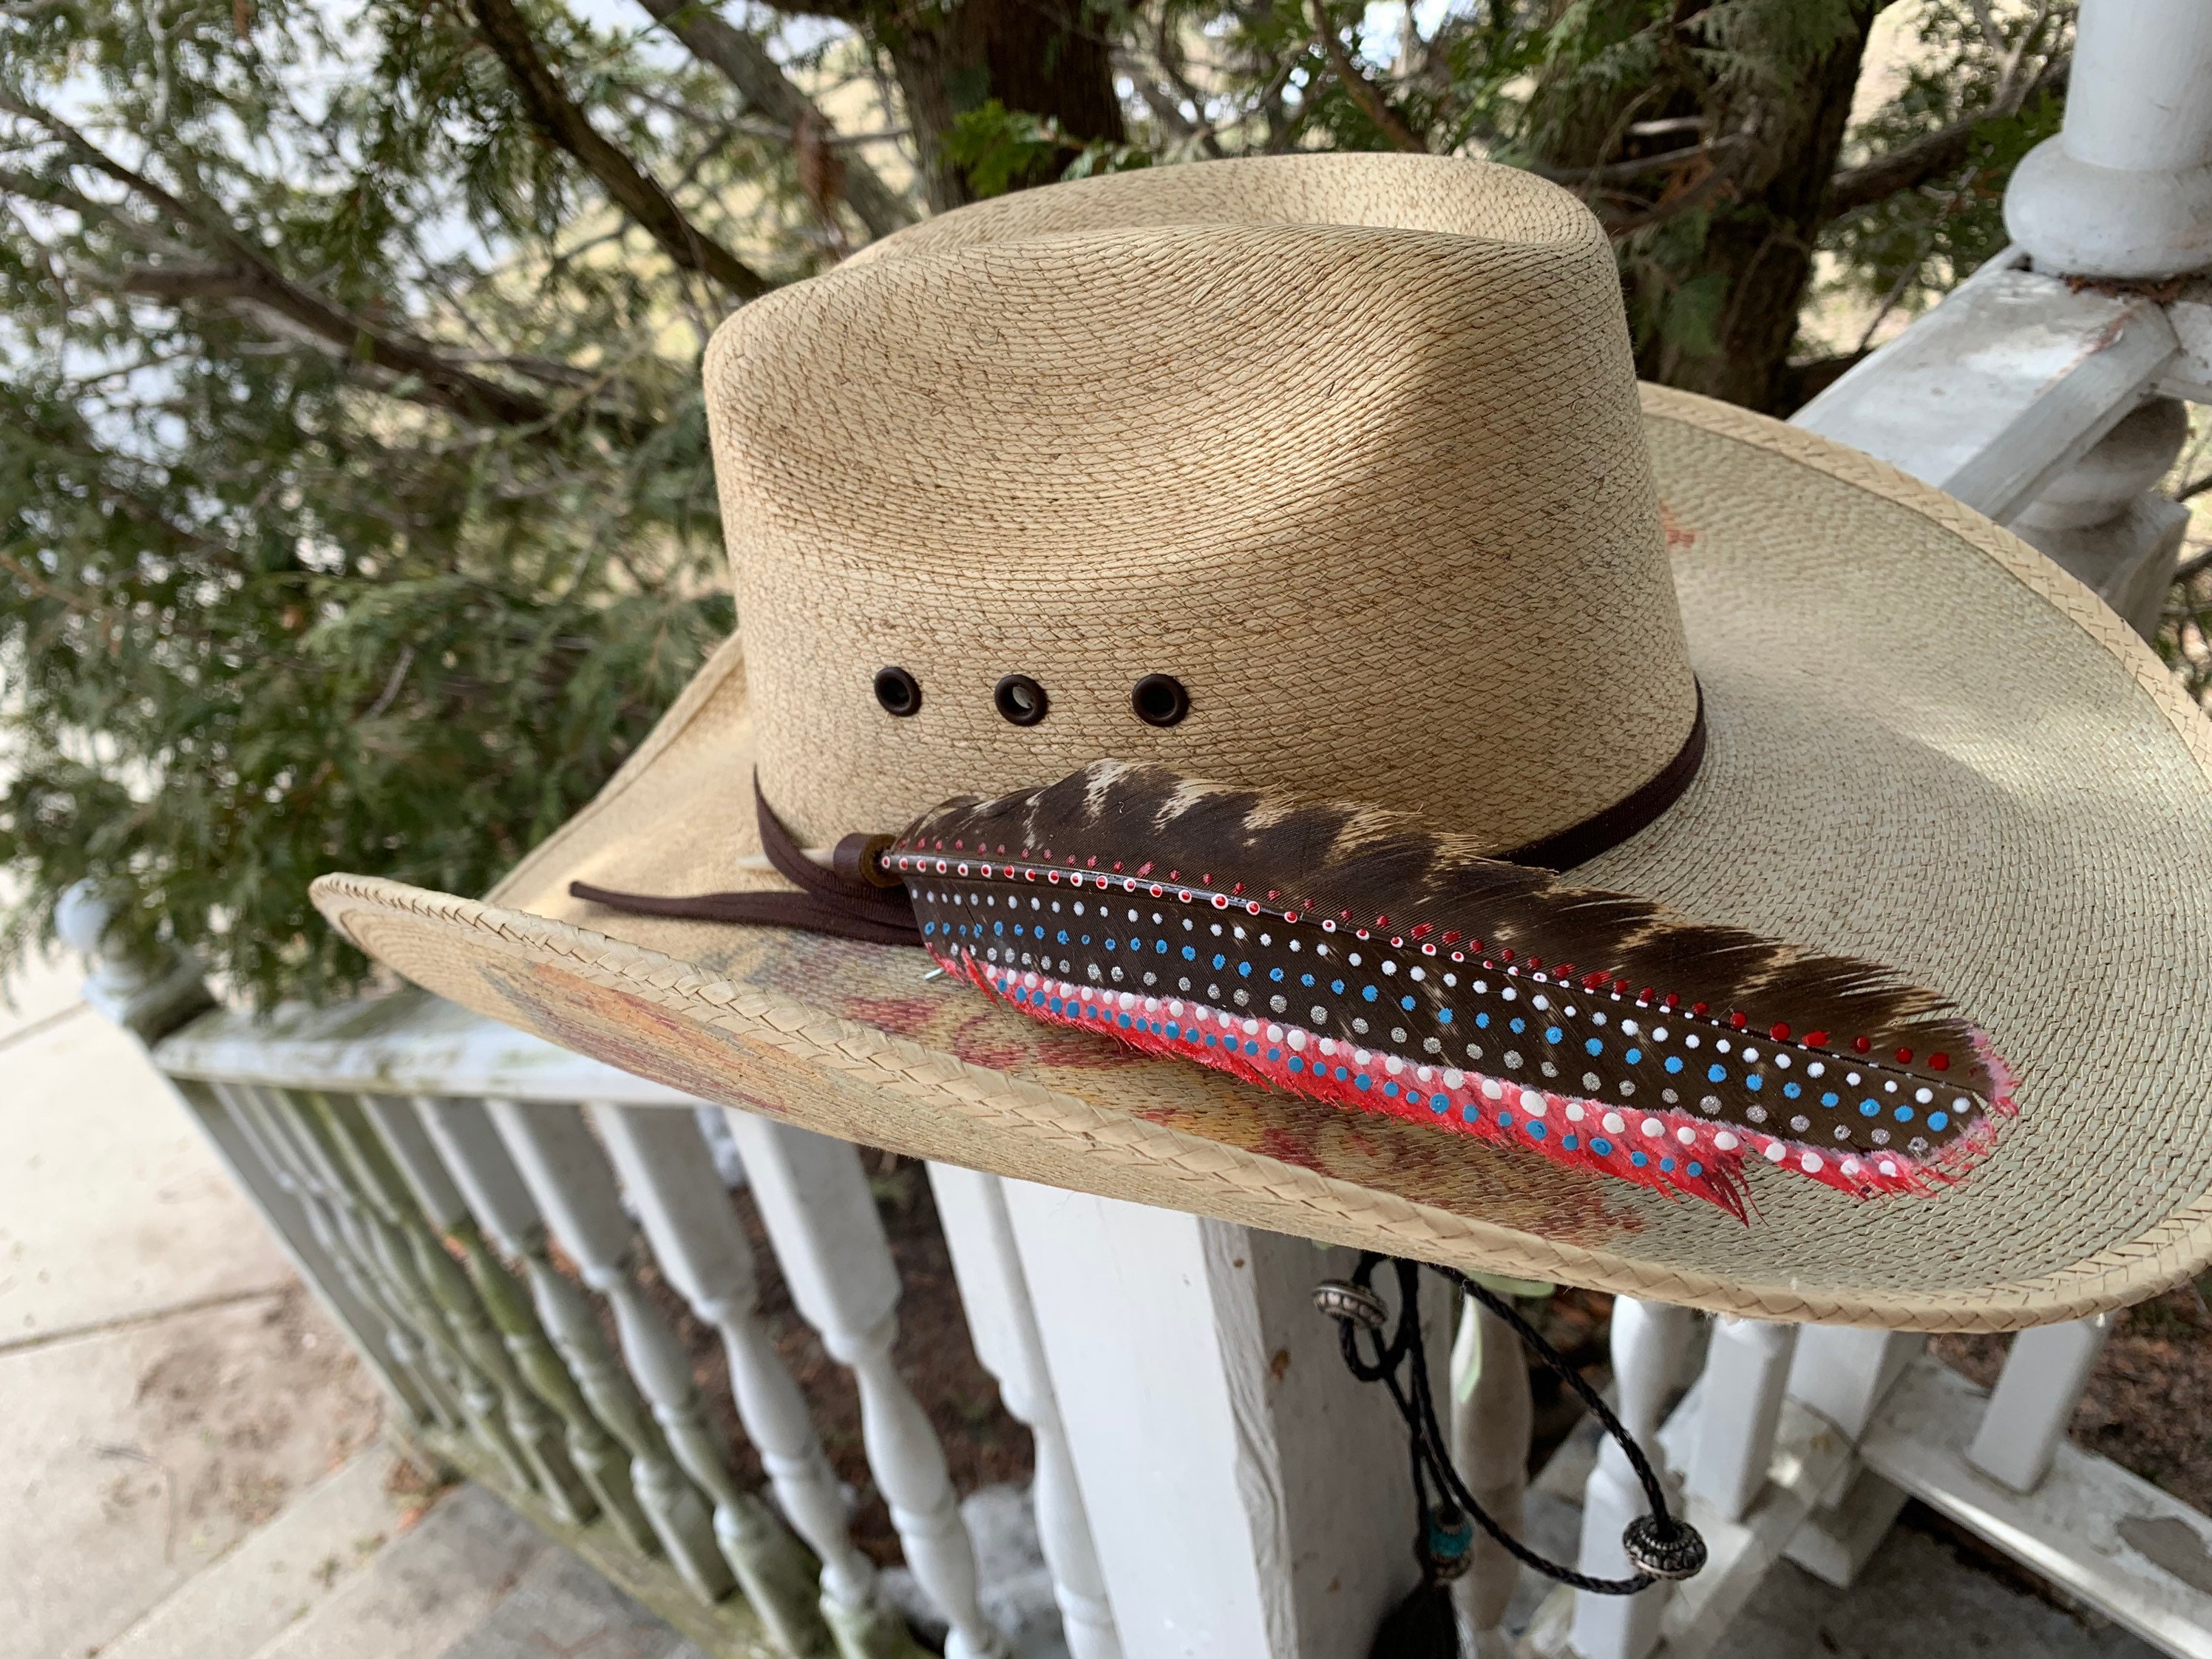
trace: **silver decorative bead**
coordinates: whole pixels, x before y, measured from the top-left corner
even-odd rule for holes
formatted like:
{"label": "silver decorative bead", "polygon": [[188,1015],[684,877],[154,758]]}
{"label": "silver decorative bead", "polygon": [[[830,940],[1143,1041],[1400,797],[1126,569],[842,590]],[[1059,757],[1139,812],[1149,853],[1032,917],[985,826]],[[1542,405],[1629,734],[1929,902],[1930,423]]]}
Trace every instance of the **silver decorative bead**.
{"label": "silver decorative bead", "polygon": [[1702,1536],[1686,1522],[1677,1518],[1671,1522],[1669,1530],[1662,1534],[1656,1517],[1647,1514],[1632,1521],[1623,1533],[1623,1548],[1629,1563],[1635,1571],[1659,1579],[1680,1580],[1693,1577],[1705,1566],[1709,1552]]}
{"label": "silver decorative bead", "polygon": [[1372,1331],[1382,1330],[1388,1321],[1388,1308],[1377,1294],[1346,1280],[1325,1280],[1316,1285],[1312,1295],[1316,1310],[1324,1316]]}

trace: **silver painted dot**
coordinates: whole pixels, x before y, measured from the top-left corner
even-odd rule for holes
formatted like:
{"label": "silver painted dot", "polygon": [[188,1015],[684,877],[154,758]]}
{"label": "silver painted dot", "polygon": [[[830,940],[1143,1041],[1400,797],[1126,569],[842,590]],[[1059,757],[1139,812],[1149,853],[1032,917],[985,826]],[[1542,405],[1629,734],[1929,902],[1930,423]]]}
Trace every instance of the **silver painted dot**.
{"label": "silver painted dot", "polygon": [[1287,999],[1279,994],[1270,997],[1269,1006],[1272,1012],[1279,1014],[1285,1012],[1288,1006]]}
{"label": "silver painted dot", "polygon": [[1792,1116],[1790,1121],[1792,1131],[1802,1133],[1809,1128],[1809,1120],[1802,1115]]}
{"label": "silver painted dot", "polygon": [[1309,1011],[1310,1018],[1316,1025],[1325,1023],[1328,1018],[1328,1010],[1321,1005],[1315,1005]]}
{"label": "silver painted dot", "polygon": [[1594,1091],[1601,1087],[1601,1080],[1595,1073],[1584,1073],[1582,1080],[1585,1089]]}
{"label": "silver painted dot", "polygon": [[1422,1045],[1424,1051],[1431,1054],[1441,1054],[1442,1045],[1439,1039],[1432,1036],[1425,1040]]}
{"label": "silver painted dot", "polygon": [[1522,1064],[1522,1057],[1518,1051],[1509,1050],[1503,1056],[1505,1065],[1511,1068],[1518,1069]]}

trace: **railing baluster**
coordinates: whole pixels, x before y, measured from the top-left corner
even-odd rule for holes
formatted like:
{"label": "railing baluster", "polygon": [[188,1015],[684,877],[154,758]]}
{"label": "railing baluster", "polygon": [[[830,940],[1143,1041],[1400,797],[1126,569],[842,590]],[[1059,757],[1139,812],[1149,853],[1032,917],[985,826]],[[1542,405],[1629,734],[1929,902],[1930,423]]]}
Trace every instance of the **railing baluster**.
{"label": "railing baluster", "polygon": [[1032,1503],[1071,1659],[1121,1659],[1121,1648],[1107,1594],[999,1177],[951,1165],[931,1164],[929,1174],[977,1356],[999,1382],[1008,1413],[1031,1428],[1036,1454]]}
{"label": "railing baluster", "polygon": [[1723,1316],[1716,1321],[1702,1378],[1693,1443],[1685,1480],[1686,1491],[1711,1503],[1723,1520],[1740,1521],[1765,1486],[1797,1332],[1796,1325]]}
{"label": "railing baluster", "polygon": [[[1656,1436],[1664,1398],[1680,1363],[1692,1317],[1687,1309],[1619,1296],[1613,1307],[1610,1346],[1618,1399],[1616,1411],[1625,1430],[1656,1459],[1659,1451]],[[1626,1577],[1630,1571],[1622,1543],[1623,1530],[1648,1507],[1642,1488],[1619,1445],[1607,1438],[1586,1486],[1578,1566],[1584,1574],[1604,1577]],[[1669,1588],[1663,1581],[1631,1597],[1577,1593],[1571,1639],[1581,1659],[1642,1659],[1656,1644]],[[1677,1485],[1663,1468],[1659,1473],[1671,1487]]]}
{"label": "railing baluster", "polygon": [[[1528,1459],[1533,1429],[1533,1402],[1521,1340],[1510,1326],[1471,1299],[1465,1304],[1462,1316],[1471,1322],[1473,1362],[1478,1369],[1472,1388],[1462,1393],[1459,1377],[1454,1376],[1451,1429],[1455,1448],[1471,1493],[1513,1536],[1522,1536]],[[1470,1659],[1504,1659],[1511,1647],[1500,1626],[1520,1577],[1520,1563],[1486,1534],[1477,1531],[1469,1570],[1453,1586],[1454,1601],[1463,1630],[1472,1639]]]}
{"label": "railing baluster", "polygon": [[385,1326],[387,1349],[397,1371],[410,1380],[417,1395],[418,1415],[423,1422],[458,1431],[465,1424],[460,1407],[433,1364],[427,1347],[383,1278],[344,1208],[329,1190],[330,1182],[304,1152],[300,1132],[276,1091],[249,1085],[217,1085],[218,1093],[240,1122],[250,1125],[308,1217],[311,1230],[357,1300],[375,1311]]}
{"label": "railing baluster", "polygon": [[786,1529],[757,1498],[739,1491],[728,1473],[723,1448],[700,1409],[687,1357],[667,1324],[646,1300],[634,1272],[639,1241],[622,1205],[602,1149],[575,1109],[540,1108],[496,1098],[487,1103],[493,1121],[555,1233],[592,1288],[606,1297],[615,1314],[623,1355],[659,1426],[635,1468],[638,1487],[671,1553],[696,1590],[711,1600],[728,1592],[738,1573],[761,1617],[797,1652],[817,1651],[821,1630],[812,1615],[812,1576],[808,1564],[799,1566],[809,1586],[797,1612],[791,1604],[792,1569],[778,1547],[797,1549]]}
{"label": "railing baluster", "polygon": [[495,1412],[527,1467],[525,1486],[540,1494],[565,1524],[581,1525],[595,1507],[565,1452],[560,1425],[523,1381],[473,1281],[447,1250],[440,1236],[463,1206],[416,1121],[400,1103],[382,1097],[324,1094],[318,1097],[338,1145],[377,1210],[404,1237],[418,1272],[478,1373],[488,1381],[492,1396],[471,1408]]}
{"label": "railing baluster", "polygon": [[506,1429],[497,1391],[456,1340],[400,1229],[392,1224],[374,1204],[369,1185],[347,1161],[342,1139],[325,1097],[314,1091],[274,1091],[279,1109],[288,1115],[301,1147],[319,1169],[328,1189],[344,1212],[415,1332],[424,1340],[434,1364],[459,1395],[466,1430],[497,1459],[509,1479],[526,1490],[533,1488],[531,1471]]}
{"label": "railing baluster", "polygon": [[947,1659],[1005,1659],[1010,1650],[1006,1637],[988,1620],[980,1605],[974,1547],[958,1510],[942,1447],[926,1413],[891,1361],[901,1285],[854,1146],[734,1109],[727,1116],[748,1172],[750,1188],[799,1312],[817,1332],[829,1352],[855,1375],[862,1410],[863,1437],[872,1473],[887,1503],[911,1571],[948,1620]]}
{"label": "railing baluster", "polygon": [[2102,1316],[2032,1328],[2015,1334],[1966,1459],[1972,1467],[2019,1492],[2033,1492],[2045,1479],[2111,1329],[2110,1319]]}
{"label": "railing baluster", "polygon": [[590,1111],[623,1186],[635,1203],[656,1259],[671,1282],[723,1340],[739,1419],[761,1456],[785,1516],[821,1561],[820,1610],[846,1659],[921,1659],[903,1618],[883,1598],[875,1567],[852,1542],[844,1500],[798,1387],[757,1316],[757,1286],[753,1255],[696,1120],[678,1111],[594,1104]]}
{"label": "railing baluster", "polygon": [[593,1311],[580,1291],[550,1262],[542,1219],[480,1101],[416,1096],[415,1111],[471,1207],[510,1257],[521,1263],[531,1286],[527,1298],[471,1222],[454,1228],[478,1285],[521,1372],[563,1421],[570,1460],[618,1531],[641,1554],[659,1553],[658,1537],[637,1497],[631,1474],[635,1448],[609,1431],[638,1419],[638,1403],[605,1347]]}

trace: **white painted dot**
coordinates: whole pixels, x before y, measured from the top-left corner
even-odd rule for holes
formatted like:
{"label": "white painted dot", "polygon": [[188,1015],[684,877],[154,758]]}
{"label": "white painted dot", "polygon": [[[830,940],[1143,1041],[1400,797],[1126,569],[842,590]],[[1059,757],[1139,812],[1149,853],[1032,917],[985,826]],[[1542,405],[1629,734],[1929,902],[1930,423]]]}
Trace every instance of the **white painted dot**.
{"label": "white painted dot", "polygon": [[1880,1174],[1886,1177],[1895,1177],[1899,1172],[1898,1167],[1893,1161],[1883,1160],[1877,1166]]}
{"label": "white painted dot", "polygon": [[1658,1138],[1663,1134],[1665,1127],[1662,1121],[1655,1117],[1644,1119],[1641,1125],[1642,1133],[1648,1138]]}
{"label": "white painted dot", "polygon": [[1417,981],[1425,979],[1425,970],[1419,965],[1415,965],[1409,969],[1409,977]]}
{"label": "white painted dot", "polygon": [[1393,1077],[1400,1076],[1405,1070],[1403,1060],[1393,1055],[1386,1057],[1384,1064],[1386,1073]]}
{"label": "white painted dot", "polygon": [[1496,1079],[1483,1079],[1480,1091],[1486,1098],[1493,1101],[1502,1099],[1504,1093],[1504,1085]]}
{"label": "white painted dot", "polygon": [[1435,1068],[1428,1065],[1425,1064],[1419,1066],[1416,1071],[1417,1080],[1425,1084],[1430,1082],[1435,1075]]}
{"label": "white painted dot", "polygon": [[1584,1109],[1580,1104],[1571,1103],[1565,1106],[1565,1115],[1570,1122],[1579,1123],[1584,1120],[1586,1115]]}
{"label": "white painted dot", "polygon": [[1521,1097],[1521,1105],[1530,1115],[1540,1119],[1547,1115],[1547,1105],[1543,1095],[1539,1091],[1532,1089],[1524,1091]]}
{"label": "white painted dot", "polygon": [[1394,960],[1386,959],[1381,964],[1381,971],[1386,975],[1391,975],[1395,974],[1397,970],[1397,965]]}
{"label": "white painted dot", "polygon": [[1932,1091],[1924,1086],[1915,1091],[1915,1100],[1920,1103],[1924,1104],[1930,1103],[1933,1099]]}
{"label": "white painted dot", "polygon": [[1799,1158],[1800,1168],[1808,1174],[1817,1173],[1824,1167],[1823,1161],[1818,1154],[1808,1152]]}
{"label": "white painted dot", "polygon": [[1716,1134],[1714,1144],[1717,1149],[1723,1152],[1735,1151],[1741,1143],[1737,1136],[1729,1132],[1723,1130]]}
{"label": "white painted dot", "polygon": [[1290,1047],[1295,1051],[1301,1051],[1307,1046],[1309,1040],[1308,1035],[1304,1030],[1293,1028],[1289,1031],[1286,1040]]}
{"label": "white painted dot", "polygon": [[1772,1063],[1779,1069],[1788,1069],[1793,1063],[1790,1055],[1786,1053],[1778,1052],[1772,1057]]}
{"label": "white painted dot", "polygon": [[1668,1040],[1668,1031],[1662,1024],[1653,1028],[1650,1035],[1655,1042],[1663,1042]]}
{"label": "white painted dot", "polygon": [[1856,1159],[1846,1158],[1840,1165],[1842,1172],[1846,1176],[1855,1177],[1860,1173],[1861,1166]]}
{"label": "white painted dot", "polygon": [[1773,1141],[1768,1144],[1765,1150],[1765,1155],[1771,1163],[1781,1164],[1787,1156],[1787,1150],[1782,1142]]}
{"label": "white painted dot", "polygon": [[1817,1078],[1824,1075],[1826,1068],[1824,1063],[1815,1060],[1808,1065],[1808,1076]]}
{"label": "white painted dot", "polygon": [[1683,1041],[1686,1047],[1693,1049],[1700,1046],[1701,1039],[1696,1033],[1691,1032],[1685,1035]]}
{"label": "white painted dot", "polygon": [[1447,1090],[1456,1090],[1462,1086],[1466,1080],[1465,1073],[1455,1068],[1447,1068],[1443,1074],[1443,1081]]}
{"label": "white painted dot", "polygon": [[1695,1132],[1686,1125],[1677,1128],[1675,1132],[1675,1138],[1679,1143],[1686,1147],[1695,1145],[1696,1137]]}
{"label": "white painted dot", "polygon": [[1620,1029],[1625,1035],[1634,1036],[1638,1032],[1639,1027],[1637,1022],[1632,1019],[1626,1019],[1620,1022]]}
{"label": "white painted dot", "polygon": [[1608,1134],[1618,1134],[1623,1132],[1626,1123],[1619,1113],[1607,1112],[1601,1121],[1601,1126]]}

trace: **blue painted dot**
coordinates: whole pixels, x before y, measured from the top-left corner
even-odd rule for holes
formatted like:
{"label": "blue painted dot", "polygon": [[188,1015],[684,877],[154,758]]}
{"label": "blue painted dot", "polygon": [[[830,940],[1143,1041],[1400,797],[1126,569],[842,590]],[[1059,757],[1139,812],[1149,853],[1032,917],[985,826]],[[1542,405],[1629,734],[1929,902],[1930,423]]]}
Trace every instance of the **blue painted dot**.
{"label": "blue painted dot", "polygon": [[1279,966],[1270,969],[1269,976],[1272,981],[1280,982],[1285,977],[1284,971]]}
{"label": "blue painted dot", "polygon": [[[1115,949],[1116,942],[1112,937],[1108,937],[1103,943],[1104,949],[1110,952]],[[1020,931],[1018,927],[1017,932]]]}
{"label": "blue painted dot", "polygon": [[1388,1097],[1395,1097],[1399,1091],[1397,1084],[1386,1081],[1383,1086],[1382,1092]]}
{"label": "blue painted dot", "polygon": [[[1171,1039],[1179,1037],[1181,1034],[1181,1030],[1177,1023],[1170,1021],[1166,1026],[1165,1034]],[[1294,1060],[1292,1064],[1294,1067],[1299,1063]]]}
{"label": "blue painted dot", "polygon": [[1479,1120],[1479,1109],[1474,1103],[1470,1102],[1462,1108],[1462,1120],[1469,1124],[1476,1123]]}
{"label": "blue painted dot", "polygon": [[1267,1052],[1267,1057],[1271,1062],[1279,1061],[1282,1058],[1281,1050],[1278,1048],[1270,1048]]}
{"label": "blue painted dot", "polygon": [[1446,1110],[1449,1104],[1449,1097],[1445,1094],[1439,1092],[1431,1095],[1429,1103],[1432,1110],[1441,1113]]}
{"label": "blue painted dot", "polygon": [[1224,955],[1216,954],[1212,959],[1212,966],[1218,970],[1224,967],[1227,960]]}
{"label": "blue painted dot", "polygon": [[1334,1069],[1333,1075],[1335,1079],[1340,1082],[1346,1080],[1349,1074],[1346,1067],[1339,1066]]}
{"label": "blue painted dot", "polygon": [[1671,1172],[1674,1167],[1674,1159],[1669,1156],[1662,1158],[1660,1161],[1660,1167],[1662,1172]]}
{"label": "blue painted dot", "polygon": [[1403,1010],[1410,1012],[1415,1006],[1415,999],[1410,995],[1401,998],[1401,1006]]}
{"label": "blue painted dot", "polygon": [[1747,1074],[1743,1083],[1747,1089],[1755,1092],[1763,1088],[1763,1075],[1755,1073]]}
{"label": "blue painted dot", "polygon": [[1301,1058],[1293,1054],[1286,1062],[1288,1069],[1293,1073],[1302,1073],[1305,1068],[1305,1061]]}
{"label": "blue painted dot", "polygon": [[1345,989],[1345,982],[1340,980],[1334,980],[1330,982],[1330,988],[1334,994],[1341,994]]}
{"label": "blue painted dot", "polygon": [[1822,1093],[1820,1103],[1823,1107],[1832,1108],[1839,1104],[1839,1097],[1834,1091]]}
{"label": "blue painted dot", "polygon": [[1376,987],[1370,985],[1363,988],[1361,994],[1364,1000],[1370,1003],[1377,1001],[1379,994]]}
{"label": "blue painted dot", "polygon": [[1547,1127],[1543,1122],[1531,1120],[1524,1126],[1527,1133],[1532,1139],[1543,1139],[1547,1133]]}
{"label": "blue painted dot", "polygon": [[1516,1017],[1509,1020],[1509,1030],[1517,1035],[1525,1031],[1526,1023],[1522,1018]]}
{"label": "blue painted dot", "polygon": [[[1166,954],[1168,951],[1168,942],[1164,939],[1155,942],[1154,948],[1158,954]],[[1141,951],[1141,943],[1136,947]]]}
{"label": "blue painted dot", "polygon": [[1632,1047],[1626,1051],[1625,1057],[1626,1063],[1632,1065],[1638,1063],[1643,1056],[1640,1048]]}
{"label": "blue painted dot", "polygon": [[1564,1039],[1564,1032],[1559,1027],[1553,1025],[1547,1028],[1544,1033],[1544,1039],[1547,1043],[1557,1044]]}
{"label": "blue painted dot", "polygon": [[1510,1111],[1501,1109],[1497,1115],[1497,1121],[1500,1127],[1510,1128],[1513,1126],[1514,1120]]}
{"label": "blue painted dot", "polygon": [[1586,1040],[1583,1046],[1587,1054],[1595,1057],[1601,1054],[1603,1046],[1601,1040],[1593,1037]]}
{"label": "blue painted dot", "polygon": [[1572,1133],[1566,1133],[1562,1136],[1561,1145],[1565,1149],[1571,1151],[1577,1149],[1579,1143],[1577,1136]]}
{"label": "blue painted dot", "polygon": [[1878,1115],[1880,1109],[1879,1102],[1870,1097],[1861,1102],[1858,1110],[1863,1116],[1872,1117]]}
{"label": "blue painted dot", "polygon": [[937,924],[933,921],[925,923],[923,931],[926,937],[934,934],[937,930]]}
{"label": "blue painted dot", "polygon": [[1365,1073],[1360,1073],[1352,1079],[1356,1087],[1363,1091],[1372,1087],[1372,1078]]}
{"label": "blue painted dot", "polygon": [[1909,1105],[1900,1104],[1894,1109],[1892,1115],[1898,1123],[1906,1123],[1911,1121],[1915,1115],[1912,1109]]}
{"label": "blue painted dot", "polygon": [[1590,1143],[1590,1149],[1599,1156],[1608,1156],[1613,1149],[1609,1142],[1601,1137],[1593,1139]]}
{"label": "blue painted dot", "polygon": [[1948,1114],[1939,1111],[1930,1114],[1927,1121],[1928,1128],[1933,1132],[1942,1132],[1948,1125]]}
{"label": "blue painted dot", "polygon": [[[1454,1022],[1455,1015],[1454,1011],[1449,1008],[1444,1008],[1438,1011],[1437,1018],[1440,1024],[1448,1026]],[[1479,1017],[1478,1024],[1486,1024],[1486,1017]]]}
{"label": "blue painted dot", "polygon": [[1196,957],[1196,951],[1194,946],[1186,945],[1182,948],[1182,957],[1187,961],[1194,960]]}
{"label": "blue painted dot", "polygon": [[[1490,1023],[1490,1017],[1487,1012],[1478,1012],[1475,1018],[1475,1024],[1478,1029],[1486,1029]],[[1449,1011],[1445,1011],[1448,1017]]]}
{"label": "blue painted dot", "polygon": [[1686,1172],[1691,1177],[1698,1177],[1703,1174],[1703,1169],[1701,1164],[1694,1160],[1686,1164]]}
{"label": "blue painted dot", "polygon": [[1709,1067],[1706,1074],[1709,1081],[1717,1084],[1726,1080],[1727,1073],[1723,1066],[1717,1063]]}
{"label": "blue painted dot", "polygon": [[1801,1086],[1794,1081],[1787,1081],[1783,1087],[1783,1092],[1786,1098],[1796,1099],[1802,1092]]}
{"label": "blue painted dot", "polygon": [[1309,973],[1301,975],[1301,982],[1304,987],[1310,988],[1315,984],[1315,977],[1312,974]]}
{"label": "blue painted dot", "polygon": [[1664,1061],[1664,1070],[1670,1073],[1678,1073],[1683,1070],[1684,1063],[1679,1055],[1668,1055]]}
{"label": "blue painted dot", "polygon": [[1237,964],[1237,972],[1240,976],[1249,977],[1251,971],[1251,964],[1248,962],[1242,962]]}
{"label": "blue painted dot", "polygon": [[1057,943],[1066,946],[1069,942],[1069,934],[1065,929],[1058,931],[1056,936]]}
{"label": "blue painted dot", "polygon": [[1631,1162],[1635,1167],[1641,1168],[1645,1167],[1649,1162],[1648,1155],[1641,1151],[1631,1152]]}
{"label": "blue painted dot", "polygon": [[1130,1015],[1125,1012],[1119,1016],[1117,1023],[1121,1029],[1129,1029],[1132,1025],[1132,1019]]}

